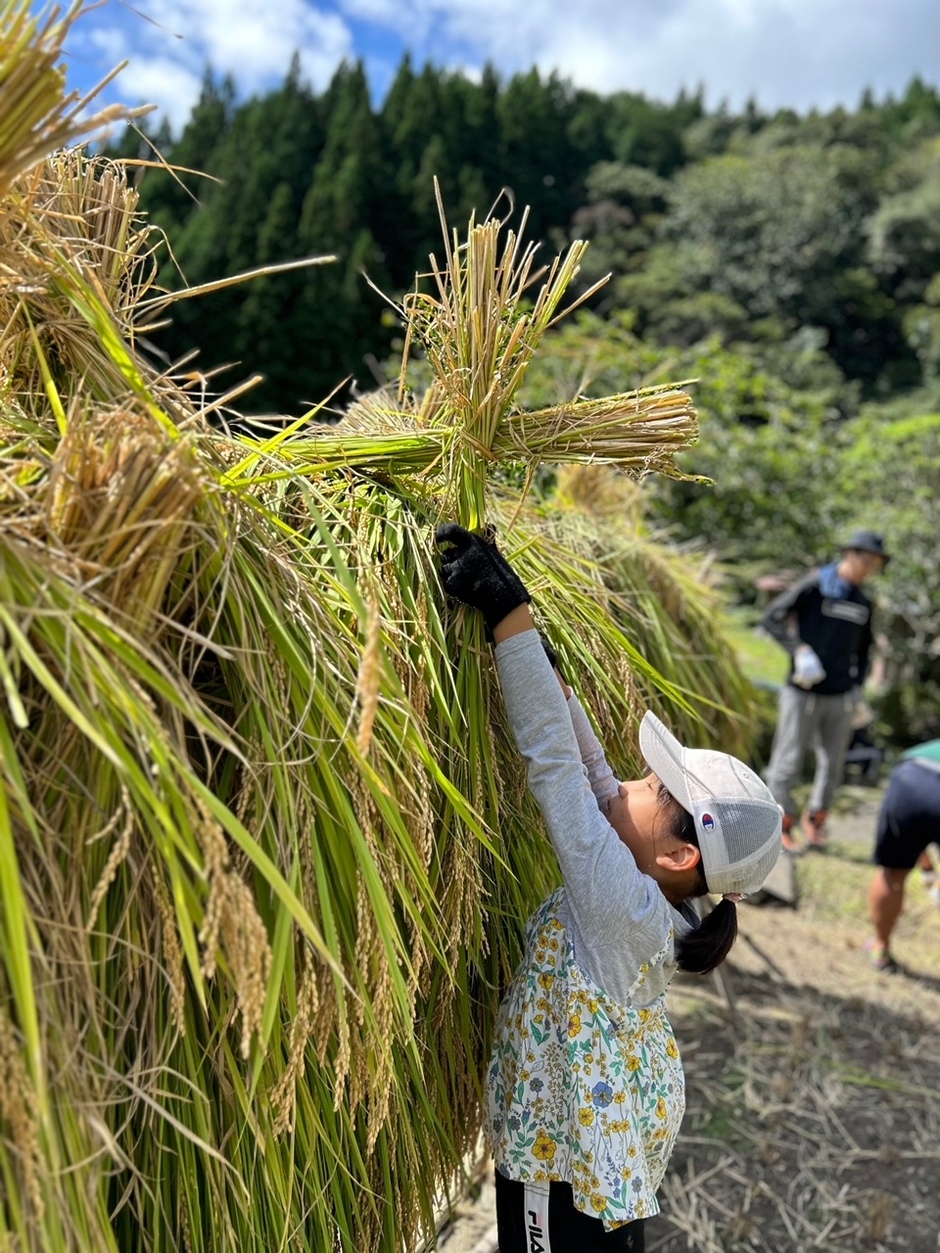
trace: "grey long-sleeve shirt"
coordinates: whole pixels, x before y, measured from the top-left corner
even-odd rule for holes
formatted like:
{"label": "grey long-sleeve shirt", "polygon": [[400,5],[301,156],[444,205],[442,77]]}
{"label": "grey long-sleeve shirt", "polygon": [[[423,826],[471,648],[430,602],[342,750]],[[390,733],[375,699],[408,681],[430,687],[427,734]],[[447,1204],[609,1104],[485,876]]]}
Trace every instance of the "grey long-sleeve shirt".
{"label": "grey long-sleeve shirt", "polygon": [[496,646],[496,658],[509,720],[520,752],[527,762],[529,787],[537,800],[561,868],[565,887],[566,926],[579,966],[599,987],[623,1004],[648,1005],[664,992],[676,969],[673,938],[687,933],[695,925],[694,914],[674,910],[654,880],[639,870],[632,854],[598,807],[615,793],[618,786],[581,705],[573,695],[567,702],[534,630],[514,636]]}

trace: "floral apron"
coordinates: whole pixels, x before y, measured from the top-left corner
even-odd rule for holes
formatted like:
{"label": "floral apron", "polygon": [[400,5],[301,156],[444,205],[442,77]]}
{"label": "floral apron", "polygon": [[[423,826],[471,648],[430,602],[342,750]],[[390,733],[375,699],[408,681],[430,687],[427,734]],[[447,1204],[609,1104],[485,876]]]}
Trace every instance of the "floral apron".
{"label": "floral apron", "polygon": [[[660,1212],[655,1195],[673,1148],[685,1108],[683,1071],[673,1031],[664,1013],[664,995],[642,1009],[614,1001],[587,978],[575,960],[573,948],[558,914],[564,888],[551,895],[528,921],[526,957],[501,1005],[496,1039],[487,1075],[488,1137],[496,1168],[511,1179],[527,1182],[564,1180],[572,1184],[575,1207],[602,1220],[606,1230]],[[672,936],[663,951],[639,972],[630,998],[643,986],[649,966],[665,959],[672,945]]]}

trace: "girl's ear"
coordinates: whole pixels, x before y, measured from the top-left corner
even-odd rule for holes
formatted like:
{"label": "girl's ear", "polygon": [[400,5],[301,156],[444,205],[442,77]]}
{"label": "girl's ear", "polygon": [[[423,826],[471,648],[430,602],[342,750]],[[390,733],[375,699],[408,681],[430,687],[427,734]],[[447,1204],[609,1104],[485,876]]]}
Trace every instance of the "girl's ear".
{"label": "girl's ear", "polygon": [[668,847],[667,850],[657,855],[656,862],[662,869],[678,872],[690,871],[701,863],[701,854],[699,848],[688,842],[682,841]]}

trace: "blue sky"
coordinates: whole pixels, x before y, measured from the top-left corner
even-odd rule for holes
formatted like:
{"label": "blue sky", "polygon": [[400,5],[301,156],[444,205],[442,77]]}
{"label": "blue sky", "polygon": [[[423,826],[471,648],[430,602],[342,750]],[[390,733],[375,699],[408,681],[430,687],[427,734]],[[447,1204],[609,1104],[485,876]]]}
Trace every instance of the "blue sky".
{"label": "blue sky", "polygon": [[130,103],[152,102],[175,129],[186,120],[208,62],[218,73],[231,72],[242,95],[259,93],[283,80],[293,51],[299,51],[305,78],[320,90],[344,56],[364,58],[374,93],[380,99],[406,48],[419,66],[426,61],[473,75],[489,60],[505,75],[534,66],[603,93],[626,88],[657,99],[672,100],[680,89],[704,86],[710,107],[725,99],[736,109],[751,95],[765,108],[788,106],[800,110],[857,104],[863,89],[870,86],[878,97],[902,91],[914,74],[940,85],[940,0],[106,0],[80,17],[67,43],[70,87],[88,88],[126,57],[130,62],[106,97]]}

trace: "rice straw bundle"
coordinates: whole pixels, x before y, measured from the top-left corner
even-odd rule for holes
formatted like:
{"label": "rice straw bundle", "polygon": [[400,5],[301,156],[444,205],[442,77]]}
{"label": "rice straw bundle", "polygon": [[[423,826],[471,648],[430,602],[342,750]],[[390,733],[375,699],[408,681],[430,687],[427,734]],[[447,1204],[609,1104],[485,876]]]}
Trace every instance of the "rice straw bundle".
{"label": "rice straw bundle", "polygon": [[[610,593],[610,612],[629,639],[642,642],[641,652],[654,674],[668,674],[681,698],[678,703],[642,670],[632,671],[641,706],[650,707],[671,724],[681,728],[685,742],[707,746],[718,742],[725,750],[746,758],[753,749],[753,693],[728,642],[724,606],[714,586],[717,578],[708,552],[678,551],[650,532],[643,515],[644,500],[635,482],[606,465],[572,465],[560,470],[550,507],[569,544],[595,560],[604,573]],[[694,703],[694,718],[682,706],[683,699]]]}
{"label": "rice straw bundle", "polygon": [[600,400],[581,400],[547,409],[510,414],[497,429],[489,452],[501,461],[523,456],[526,460],[539,459],[555,464],[578,462],[613,465],[637,476],[656,471],[674,477],[684,477],[674,463],[674,453],[690,446],[697,436],[697,425],[689,396],[679,384],[652,387]]}
{"label": "rice straw bundle", "polygon": [[16,177],[52,151],[118,120],[142,116],[151,110],[149,106],[131,110],[118,104],[93,113],[88,106],[123,67],[119,66],[83,98],[76,92],[65,95],[65,72],[61,62],[64,39],[84,7],[84,0],[75,0],[65,14],[51,5],[37,15],[30,0],[0,0],[0,197],[6,194]]}
{"label": "rice straw bundle", "polygon": [[[689,447],[698,434],[690,397],[676,385],[652,387],[599,400],[581,400],[536,411],[512,410],[500,420],[485,451],[472,440],[468,447],[478,453],[483,465],[514,461],[611,465],[638,477],[651,472],[687,478],[675,465],[675,453]],[[436,470],[446,458],[452,462],[454,445],[469,438],[457,415],[450,415],[451,425],[445,425],[447,415],[440,389],[431,387],[417,409],[393,406],[387,392],[359,399],[331,432],[292,440],[291,452],[306,471],[326,471],[344,466],[387,470],[391,474],[418,474]],[[433,411],[433,425],[427,419]]]}
{"label": "rice straw bundle", "polygon": [[[516,959],[521,921],[555,874],[504,727],[479,626],[441,601],[430,535],[442,515],[494,519],[588,700],[603,695],[618,766],[632,766],[635,710],[653,688],[690,722],[689,672],[667,678],[646,667],[618,623],[623,593],[600,551],[563,515],[498,492],[485,473],[499,456],[526,457],[524,443],[500,444],[520,378],[576,267],[578,252],[553,269],[531,309],[520,302],[533,271],[516,244],[500,253],[493,224],[474,228],[437,277],[439,302],[416,299],[414,329],[450,366],[414,412],[387,400],[384,434],[362,422],[319,439],[309,419],[262,440],[214,431],[192,394],[151,370],[135,351],[136,326],[153,314],[151,240],[119,169],[67,154],[23,174],[0,207],[0,1086],[0,1244],[18,1250],[414,1250],[479,1133],[479,1079],[501,982]],[[591,457],[589,425],[612,420],[575,404],[561,435],[536,415],[532,463],[550,451]],[[656,435],[634,466],[658,465]],[[663,399],[636,397],[631,415]]]}
{"label": "rice straw bundle", "polygon": [[672,453],[693,443],[698,432],[691,400],[675,386],[647,390],[594,401],[579,400],[537,413],[520,412],[514,402],[533,356],[548,329],[595,293],[601,281],[559,312],[566,293],[579,272],[587,243],[576,241],[547,267],[536,266],[537,245],[522,245],[526,214],[518,234],[508,229],[501,244],[502,224],[492,219],[477,226],[472,219],[465,242],[450,234],[438,189],[438,202],[445,243],[445,267],[431,257],[434,292],[426,293],[418,286],[401,307],[407,327],[402,383],[412,342],[420,343],[435,378],[415,417],[422,428],[442,427],[451,432],[453,511],[471,529],[482,523],[487,463],[518,457],[531,464],[541,458],[557,462],[588,459],[617,464],[638,474],[654,468],[676,474]]}

